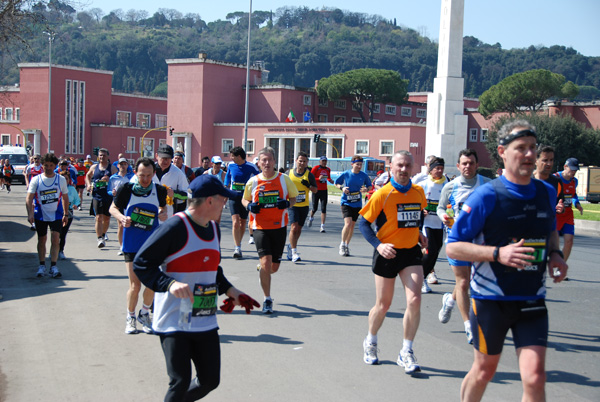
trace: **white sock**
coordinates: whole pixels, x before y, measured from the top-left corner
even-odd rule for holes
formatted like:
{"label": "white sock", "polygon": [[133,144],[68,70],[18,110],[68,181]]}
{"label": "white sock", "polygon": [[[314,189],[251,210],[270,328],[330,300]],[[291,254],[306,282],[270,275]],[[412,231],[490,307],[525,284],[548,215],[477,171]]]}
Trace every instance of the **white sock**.
{"label": "white sock", "polygon": [[403,342],[403,346],[402,351],[406,352],[407,351],[412,350],[413,341],[411,340],[404,339]]}
{"label": "white sock", "polygon": [[128,311],[128,317],[132,317],[135,318],[136,314],[135,316],[135,312],[132,312]]}
{"label": "white sock", "polygon": [[296,254],[297,253],[297,249],[295,248],[293,248],[291,249],[293,254]]}
{"label": "white sock", "polygon": [[148,306],[144,304],[142,306],[141,313],[145,315],[145,314],[149,314],[149,311],[151,306]]}
{"label": "white sock", "polygon": [[448,301],[448,303],[447,303],[450,308],[453,308],[455,303],[455,300],[451,297]]}
{"label": "white sock", "polygon": [[369,343],[373,344],[377,344],[377,335],[372,335],[369,331],[366,337],[366,341]]}
{"label": "white sock", "polygon": [[265,298],[264,296],[264,301],[270,300],[271,302],[272,300],[270,296],[266,296]]}
{"label": "white sock", "polygon": [[471,329],[471,324],[469,320],[465,321],[464,322],[465,332],[467,329]]}

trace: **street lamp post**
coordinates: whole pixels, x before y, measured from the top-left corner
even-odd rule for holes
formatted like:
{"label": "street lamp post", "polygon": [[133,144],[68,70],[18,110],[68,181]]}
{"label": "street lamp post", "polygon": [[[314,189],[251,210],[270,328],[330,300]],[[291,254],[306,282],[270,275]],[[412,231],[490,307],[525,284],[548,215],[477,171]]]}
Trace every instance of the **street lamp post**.
{"label": "street lamp post", "polygon": [[247,55],[246,80],[245,114],[244,129],[244,149],[247,150],[248,136],[248,114],[249,102],[250,68],[250,44],[251,24],[252,0],[249,0],[249,7],[248,30]]}
{"label": "street lamp post", "polygon": [[48,105],[48,153],[52,152],[51,151],[51,128],[52,96],[51,94],[52,90],[52,44],[55,34],[54,32],[43,31],[48,35],[49,43],[49,86],[48,90],[49,94],[48,99],[49,104]]}

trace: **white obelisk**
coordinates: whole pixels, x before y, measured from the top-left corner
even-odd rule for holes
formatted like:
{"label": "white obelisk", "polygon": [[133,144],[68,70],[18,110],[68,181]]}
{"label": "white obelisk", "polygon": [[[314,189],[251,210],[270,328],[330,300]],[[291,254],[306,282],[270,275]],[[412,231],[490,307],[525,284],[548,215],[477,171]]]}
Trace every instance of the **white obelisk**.
{"label": "white obelisk", "polygon": [[433,155],[440,156],[445,159],[446,173],[451,173],[456,164],[458,152],[467,146],[467,129],[468,117],[464,115],[464,82],[462,75],[464,0],[442,0],[440,25],[437,76],[434,80],[434,92],[428,95],[427,108],[426,139],[425,156]]}

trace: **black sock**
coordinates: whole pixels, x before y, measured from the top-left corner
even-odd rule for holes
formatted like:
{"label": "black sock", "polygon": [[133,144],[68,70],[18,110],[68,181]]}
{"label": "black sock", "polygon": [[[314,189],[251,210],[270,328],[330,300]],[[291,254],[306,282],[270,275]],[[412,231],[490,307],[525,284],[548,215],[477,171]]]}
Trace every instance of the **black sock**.
{"label": "black sock", "polygon": [[45,266],[45,261],[40,261],[39,265],[41,266]]}

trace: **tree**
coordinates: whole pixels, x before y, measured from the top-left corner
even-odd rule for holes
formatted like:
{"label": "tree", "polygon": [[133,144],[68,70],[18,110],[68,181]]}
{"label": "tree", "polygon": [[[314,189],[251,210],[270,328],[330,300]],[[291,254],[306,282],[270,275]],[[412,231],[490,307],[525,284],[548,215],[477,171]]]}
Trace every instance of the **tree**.
{"label": "tree", "polygon": [[515,116],[503,116],[497,119],[488,132],[486,147],[494,164],[494,169],[502,167],[502,163],[497,153],[497,140],[498,132],[504,123],[517,118],[521,118],[526,120],[536,127],[537,139],[537,144],[549,145],[555,148],[555,164],[553,171],[560,170],[566,160],[570,157],[575,157],[582,163],[586,165],[600,165],[600,130],[588,128],[582,123],[578,122],[571,117],[558,115],[550,116],[540,113],[534,113],[528,114],[520,113]]}
{"label": "tree", "polygon": [[514,74],[504,79],[484,92],[479,99],[480,101],[479,111],[484,117],[489,118],[492,113],[499,112],[506,112],[512,115],[523,109],[534,111],[540,108],[545,100],[555,97],[561,98],[566,94],[572,97],[578,93],[577,86],[571,82],[565,83],[565,78],[562,74],[553,73],[549,70],[539,69]]}
{"label": "tree", "polygon": [[341,98],[347,97],[351,98],[354,110],[358,112],[364,123],[367,121],[363,112],[364,106],[367,106],[369,115],[368,121],[373,121],[373,113],[376,103],[382,102],[400,104],[406,101],[407,95],[408,80],[404,80],[398,72],[390,70],[364,68],[337,74],[322,79],[318,82],[317,91],[319,98],[324,99],[328,99],[334,101]]}

